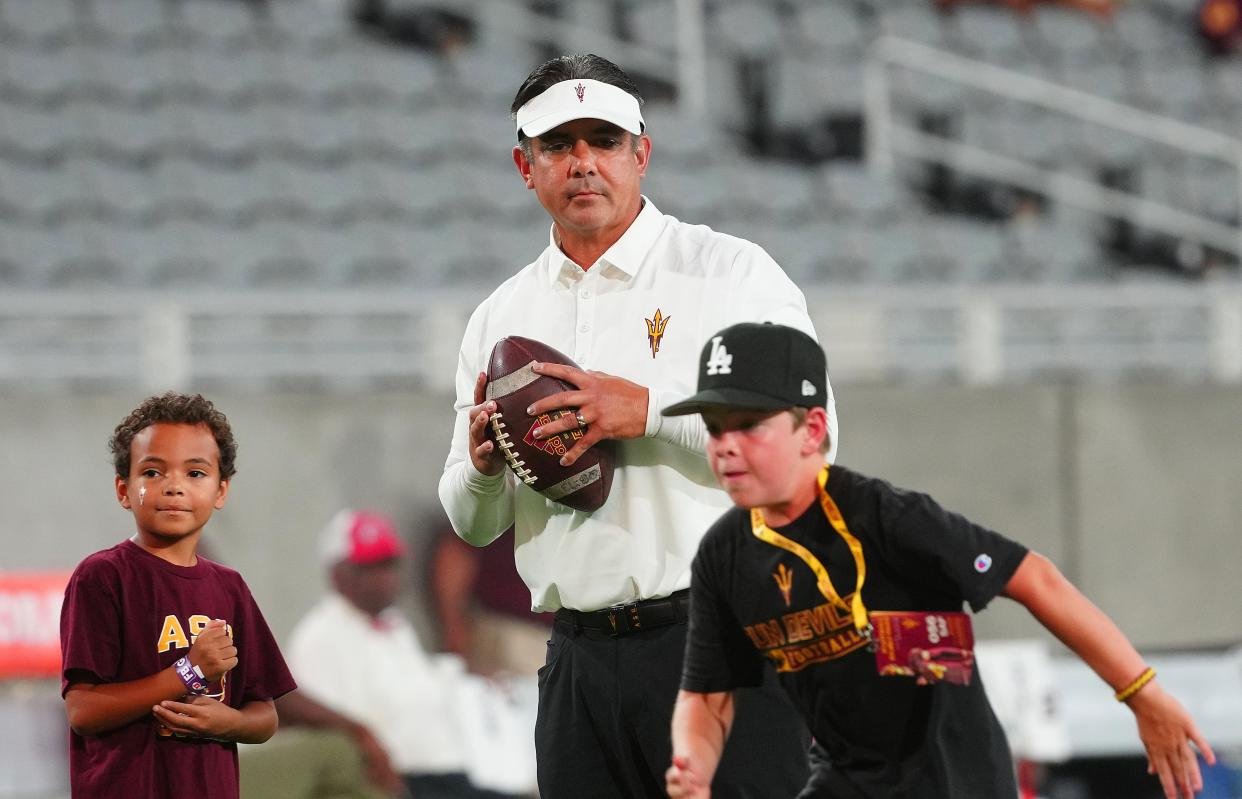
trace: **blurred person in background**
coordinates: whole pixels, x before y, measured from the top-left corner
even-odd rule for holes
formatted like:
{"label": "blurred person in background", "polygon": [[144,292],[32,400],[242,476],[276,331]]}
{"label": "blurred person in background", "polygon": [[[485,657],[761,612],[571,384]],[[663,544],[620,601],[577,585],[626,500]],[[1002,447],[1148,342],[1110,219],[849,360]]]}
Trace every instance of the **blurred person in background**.
{"label": "blurred person in background", "polygon": [[[406,547],[389,517],[369,511],[346,509],[334,516],[322,532],[320,547],[321,560],[329,572],[332,589],[295,627],[288,646],[289,664],[305,696],[349,721],[334,724],[357,735],[352,725],[363,725],[385,751],[407,794],[418,799],[477,799],[502,795],[474,787],[467,774],[468,746],[458,726],[452,681],[422,646],[412,625],[395,606],[403,581]],[[367,758],[375,770],[378,756]]]}
{"label": "blurred person in background", "polygon": [[[549,245],[538,258],[500,286],[472,315],[463,339],[456,380],[456,426],[438,493],[457,534],[473,546],[489,545],[513,525],[515,565],[531,592],[532,608],[556,614],[540,678],[535,740],[540,794],[545,799],[663,797],[664,772],[671,761],[669,729],[685,645],[690,563],[703,531],[729,504],[716,487],[703,453],[707,433],[699,420],[661,420],[659,407],[691,393],[701,334],[740,321],[779,321],[814,334],[803,295],[762,247],[661,213],[639,190],[653,148],[640,109],[642,97],[632,78],[617,65],[592,53],[553,58],[527,75],[512,104],[517,140],[512,155],[520,177],[552,218]],[[617,461],[608,502],[592,513],[573,512],[516,483],[485,431],[495,404],[485,400],[485,366],[495,341],[510,335],[526,336],[563,351],[583,369],[543,363],[533,369],[577,387],[534,404],[532,416],[572,407],[571,412],[533,432],[541,440],[581,427],[582,438],[563,458],[567,466],[599,440],[617,439]],[[742,693],[729,755],[713,786],[717,797],[794,796],[806,779],[808,734],[771,675],[764,687]],[[835,406],[828,391],[830,422],[836,442]]]}
{"label": "blurred person in background", "polygon": [[367,726],[316,701],[298,689],[276,700],[282,726],[275,736],[262,747],[241,748],[241,799],[388,799],[407,796],[402,779],[393,769],[386,750]]}
{"label": "blurred person in background", "polygon": [[543,664],[551,621],[549,614],[535,614],[530,609],[530,594],[515,569],[512,553],[512,530],[506,530],[495,546],[476,548],[466,544],[448,526],[436,537],[431,562],[430,584],[441,632],[443,648],[464,658],[471,672],[486,676],[510,675],[532,677]]}
{"label": "blurred person in background", "polygon": [[1197,30],[1208,54],[1214,56],[1229,56],[1235,53],[1242,38],[1242,0],[1202,0],[1196,13]]}

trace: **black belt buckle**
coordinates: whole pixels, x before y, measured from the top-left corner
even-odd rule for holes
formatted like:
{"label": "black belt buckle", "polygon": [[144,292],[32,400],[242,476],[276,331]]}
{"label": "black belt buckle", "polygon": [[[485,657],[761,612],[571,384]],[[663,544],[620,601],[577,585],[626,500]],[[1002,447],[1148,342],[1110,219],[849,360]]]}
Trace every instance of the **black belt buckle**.
{"label": "black belt buckle", "polygon": [[606,632],[613,637],[618,637],[633,632],[640,632],[643,628],[639,608],[641,602],[634,602],[628,604],[609,608],[605,611],[609,623],[610,629]]}

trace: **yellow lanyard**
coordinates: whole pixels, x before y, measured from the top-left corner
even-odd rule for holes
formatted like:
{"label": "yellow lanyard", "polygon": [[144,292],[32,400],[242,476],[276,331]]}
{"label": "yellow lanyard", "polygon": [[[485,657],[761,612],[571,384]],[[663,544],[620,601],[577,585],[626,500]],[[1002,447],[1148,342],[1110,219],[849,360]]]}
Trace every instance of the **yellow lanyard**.
{"label": "yellow lanyard", "polygon": [[810,567],[816,576],[818,589],[830,603],[851,614],[856,628],[860,634],[869,638],[871,629],[861,593],[865,578],[865,564],[861,543],[850,532],[838,507],[825,489],[830,469],[826,464],[817,477],[817,481],[820,504],[826,517],[835,530],[846,542],[854,559],[857,575],[856,586],[851,605],[847,606],[835,589],[826,569],[816,556],[800,544],[776,532],[767,526],[761,509],[755,507],[751,511],[752,532],[759,539],[792,553]]}

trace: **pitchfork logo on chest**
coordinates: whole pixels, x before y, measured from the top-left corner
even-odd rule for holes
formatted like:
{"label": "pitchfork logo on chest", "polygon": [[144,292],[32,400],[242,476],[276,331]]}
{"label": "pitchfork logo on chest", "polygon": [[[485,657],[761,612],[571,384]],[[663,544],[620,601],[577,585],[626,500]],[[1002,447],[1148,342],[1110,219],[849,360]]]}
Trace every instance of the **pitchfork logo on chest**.
{"label": "pitchfork logo on chest", "polygon": [[789,607],[791,602],[791,592],[793,580],[793,572],[783,563],[779,563],[777,570],[772,575],[783,597],[786,607]]}
{"label": "pitchfork logo on chest", "polygon": [[574,90],[578,99],[580,103],[584,102],[585,86],[581,83],[579,83]]}
{"label": "pitchfork logo on chest", "polygon": [[664,333],[671,316],[664,316],[658,307],[652,319],[645,319],[647,330],[647,335],[653,359],[659,351]]}

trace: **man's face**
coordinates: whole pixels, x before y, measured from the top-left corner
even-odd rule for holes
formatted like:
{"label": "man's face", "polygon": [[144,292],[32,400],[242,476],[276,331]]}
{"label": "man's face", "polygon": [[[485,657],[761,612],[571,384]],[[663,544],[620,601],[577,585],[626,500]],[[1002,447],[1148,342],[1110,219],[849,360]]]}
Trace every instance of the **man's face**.
{"label": "man's face", "polygon": [[371,616],[378,616],[381,612],[395,603],[400,592],[403,573],[401,568],[403,559],[395,557],[368,564],[338,563],[333,572],[334,584],[338,592],[357,608]]}
{"label": "man's face", "polygon": [[553,218],[563,236],[594,238],[603,237],[619,238],[638,213],[641,201],[640,181],[647,168],[651,140],[642,135],[635,150],[631,134],[615,125],[596,119],[580,119],[563,124],[531,140],[531,158],[527,158],[520,148],[514,149],[514,160],[528,188],[535,190],[540,202]]}

